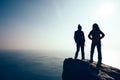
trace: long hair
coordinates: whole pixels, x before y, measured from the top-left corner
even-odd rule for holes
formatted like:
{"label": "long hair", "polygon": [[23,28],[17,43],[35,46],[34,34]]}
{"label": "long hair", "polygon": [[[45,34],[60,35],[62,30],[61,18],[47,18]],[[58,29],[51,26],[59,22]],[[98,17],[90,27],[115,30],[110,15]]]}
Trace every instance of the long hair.
{"label": "long hair", "polygon": [[98,25],[99,24],[94,23],[93,25],[93,29],[91,30],[96,31],[100,31],[100,29]]}

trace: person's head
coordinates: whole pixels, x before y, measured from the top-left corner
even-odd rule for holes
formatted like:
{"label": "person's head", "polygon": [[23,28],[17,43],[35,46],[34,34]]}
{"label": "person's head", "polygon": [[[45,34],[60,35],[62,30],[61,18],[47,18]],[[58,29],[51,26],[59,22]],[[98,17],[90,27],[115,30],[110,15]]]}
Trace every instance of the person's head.
{"label": "person's head", "polygon": [[82,28],[80,24],[78,24],[78,30],[81,30]]}
{"label": "person's head", "polygon": [[93,26],[93,30],[98,31],[100,30],[98,24],[94,23]]}

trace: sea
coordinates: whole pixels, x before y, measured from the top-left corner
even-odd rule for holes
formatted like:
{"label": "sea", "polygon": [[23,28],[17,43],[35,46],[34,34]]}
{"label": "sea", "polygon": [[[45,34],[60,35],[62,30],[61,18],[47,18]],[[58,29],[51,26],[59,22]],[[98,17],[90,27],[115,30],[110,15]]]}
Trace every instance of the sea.
{"label": "sea", "polygon": [[62,80],[62,78],[63,62],[65,58],[63,57],[59,57],[58,53],[56,52],[57,53],[53,52],[55,53],[50,52],[34,51],[21,51],[1,50],[0,53],[0,80]]}
{"label": "sea", "polygon": [[[67,53],[63,51],[64,52],[41,51],[33,51],[29,50],[31,51],[15,50],[0,50],[0,80],[62,80],[63,63],[66,58],[72,58],[74,55],[73,51],[70,55],[70,53]],[[103,61],[107,64],[108,62],[108,65],[112,65],[114,67],[116,67],[120,69],[119,62],[120,64],[120,61],[119,61],[115,63],[115,60],[114,62],[113,60],[117,58],[114,58],[111,54],[111,58],[103,59]],[[109,57],[110,54],[106,54],[106,57]],[[111,64],[110,59],[111,61],[112,59],[113,63],[114,64]],[[104,54],[103,56],[105,56]],[[117,57],[119,57],[118,55]]]}

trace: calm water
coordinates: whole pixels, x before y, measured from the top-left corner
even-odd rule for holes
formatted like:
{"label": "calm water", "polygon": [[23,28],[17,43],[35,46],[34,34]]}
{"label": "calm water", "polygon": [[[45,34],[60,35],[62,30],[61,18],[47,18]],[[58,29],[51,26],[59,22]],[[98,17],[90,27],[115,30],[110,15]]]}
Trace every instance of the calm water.
{"label": "calm water", "polygon": [[62,68],[63,63],[64,59],[65,58],[60,58],[49,53],[49,55],[46,53],[39,52],[23,51],[0,51],[0,80],[61,80]]}
{"label": "calm water", "polygon": [[[29,51],[2,51],[4,50],[0,51],[0,80],[62,80],[61,78],[62,74],[63,62],[65,58],[72,57],[74,56],[74,52],[69,53],[59,52],[45,52]],[[108,52],[103,52],[103,63],[107,64],[109,65],[120,69],[120,61],[118,52],[115,53],[115,51],[113,52],[109,51],[111,52],[106,51]],[[97,53],[95,53],[94,58],[96,62],[97,60]],[[86,53],[86,58],[89,59],[89,55],[90,54]],[[81,57],[80,53],[78,57],[80,60],[80,55]]]}

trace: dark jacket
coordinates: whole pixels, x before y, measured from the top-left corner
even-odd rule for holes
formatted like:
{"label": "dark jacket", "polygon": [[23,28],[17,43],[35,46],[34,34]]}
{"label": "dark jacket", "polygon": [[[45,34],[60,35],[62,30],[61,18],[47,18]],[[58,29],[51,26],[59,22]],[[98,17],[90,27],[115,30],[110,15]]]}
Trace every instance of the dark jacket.
{"label": "dark jacket", "polygon": [[74,39],[77,44],[83,44],[85,41],[84,32],[79,30],[78,30],[76,31],[75,31],[74,35]]}
{"label": "dark jacket", "polygon": [[105,35],[101,30],[97,31],[92,30],[92,32],[91,30],[88,36],[90,40],[91,38],[92,42],[96,42],[95,43],[102,41],[101,40]]}

